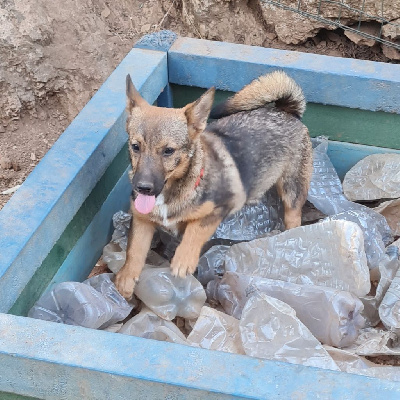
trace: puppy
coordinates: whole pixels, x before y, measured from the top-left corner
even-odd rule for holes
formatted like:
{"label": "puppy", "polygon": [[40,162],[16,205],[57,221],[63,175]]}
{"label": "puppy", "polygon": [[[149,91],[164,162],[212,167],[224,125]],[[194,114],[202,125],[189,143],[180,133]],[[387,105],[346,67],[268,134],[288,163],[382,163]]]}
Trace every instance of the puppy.
{"label": "puppy", "polygon": [[[127,79],[127,128],[132,169],[131,177],[133,189],[131,200],[133,219],[128,240],[126,263],[116,276],[116,285],[121,294],[128,299],[132,296],[135,284],[139,279],[151,242],[156,227],[160,225],[172,231],[183,233],[182,241],[177,248],[171,263],[172,274],[182,277],[195,272],[202,247],[225,217],[239,210],[246,204],[258,202],[269,188],[275,184],[284,205],[284,221],[287,230],[301,224],[301,211],[306,199],[312,170],[312,148],[307,129],[301,121],[305,108],[305,100],[301,88],[282,71],[274,71],[255,80],[222,104],[215,107],[210,114],[215,92],[214,88],[209,89],[197,100],[180,109],[162,108],[150,105],[143,99],[135,88],[128,74]],[[216,120],[207,125],[209,116]]]}

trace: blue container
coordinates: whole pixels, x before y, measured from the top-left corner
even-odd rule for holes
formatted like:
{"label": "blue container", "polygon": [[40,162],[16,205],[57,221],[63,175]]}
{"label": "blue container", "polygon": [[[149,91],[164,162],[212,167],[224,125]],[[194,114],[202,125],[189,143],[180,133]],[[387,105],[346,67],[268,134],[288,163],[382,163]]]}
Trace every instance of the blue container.
{"label": "blue container", "polygon": [[[55,283],[70,280],[83,281],[101,254],[102,247],[110,240],[112,214],[121,209],[128,209],[130,192],[125,125],[125,76],[129,73],[142,96],[149,102],[172,107],[172,94],[181,92],[182,85],[203,88],[213,86],[222,91],[236,91],[259,75],[278,68],[284,70],[302,86],[308,102],[331,113],[349,110],[375,122],[383,144],[391,134],[396,140],[400,135],[400,65],[394,65],[176,37],[172,32],[164,31],[143,38],[125,58],[58,140],[0,213],[0,399],[34,398],[45,399],[220,399],[231,398],[262,399],[400,399],[400,383],[208,350],[30,319],[24,316],[38,297]],[[348,143],[330,142],[329,154],[341,177],[358,160],[370,154],[380,152],[399,152],[400,144],[390,140],[392,149]],[[310,125],[316,119],[310,116]]]}

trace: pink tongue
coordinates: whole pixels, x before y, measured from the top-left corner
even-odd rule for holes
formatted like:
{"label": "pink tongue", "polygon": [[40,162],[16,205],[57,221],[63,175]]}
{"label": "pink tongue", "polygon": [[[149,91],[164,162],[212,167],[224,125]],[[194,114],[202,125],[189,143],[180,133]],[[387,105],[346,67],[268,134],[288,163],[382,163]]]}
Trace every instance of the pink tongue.
{"label": "pink tongue", "polygon": [[155,203],[155,196],[149,196],[141,194],[138,194],[138,195],[134,203],[137,211],[142,214],[147,214],[151,212],[154,207]]}

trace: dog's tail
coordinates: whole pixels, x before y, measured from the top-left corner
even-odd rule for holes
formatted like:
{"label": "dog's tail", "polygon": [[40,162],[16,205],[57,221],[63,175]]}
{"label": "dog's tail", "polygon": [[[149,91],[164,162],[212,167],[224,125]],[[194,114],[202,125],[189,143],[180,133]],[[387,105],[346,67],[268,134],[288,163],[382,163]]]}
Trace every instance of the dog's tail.
{"label": "dog's tail", "polygon": [[306,102],[302,90],[293,79],[288,76],[285,72],[278,70],[260,77],[256,79],[242,89],[233,96],[224,102],[217,105],[213,108],[210,114],[210,118],[217,119],[243,111],[249,111],[263,107],[271,103],[275,103],[275,107],[301,118],[306,108]]}

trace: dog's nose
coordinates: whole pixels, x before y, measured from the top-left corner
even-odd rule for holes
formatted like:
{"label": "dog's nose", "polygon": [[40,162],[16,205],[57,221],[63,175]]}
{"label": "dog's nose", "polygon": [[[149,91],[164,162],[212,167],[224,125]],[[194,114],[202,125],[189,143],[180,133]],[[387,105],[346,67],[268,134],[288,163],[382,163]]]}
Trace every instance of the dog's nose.
{"label": "dog's nose", "polygon": [[147,195],[153,194],[152,193],[154,189],[154,185],[152,183],[148,182],[138,182],[137,187],[137,191],[142,194]]}

